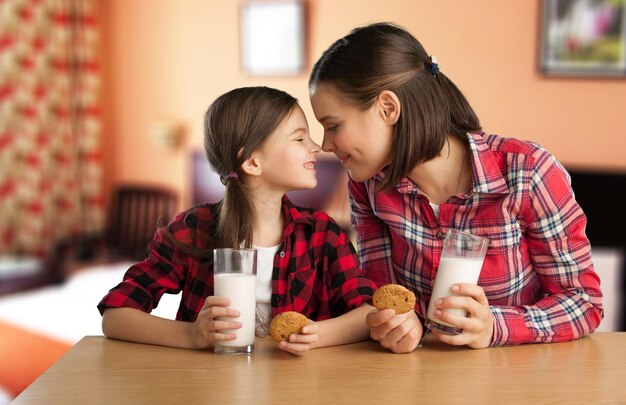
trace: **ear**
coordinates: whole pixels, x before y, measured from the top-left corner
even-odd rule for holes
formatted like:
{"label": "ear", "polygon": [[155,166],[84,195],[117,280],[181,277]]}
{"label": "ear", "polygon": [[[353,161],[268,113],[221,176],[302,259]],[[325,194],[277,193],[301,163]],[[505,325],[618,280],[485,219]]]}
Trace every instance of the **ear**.
{"label": "ear", "polygon": [[383,90],[378,96],[376,103],[377,103],[380,112],[385,122],[389,125],[395,125],[399,119],[401,112],[401,105],[399,99],[396,94],[392,91],[388,90]]}
{"label": "ear", "polygon": [[241,166],[241,170],[246,174],[252,176],[256,176],[260,175],[262,171],[261,166],[261,160],[259,154],[253,154],[247,159],[243,162]]}

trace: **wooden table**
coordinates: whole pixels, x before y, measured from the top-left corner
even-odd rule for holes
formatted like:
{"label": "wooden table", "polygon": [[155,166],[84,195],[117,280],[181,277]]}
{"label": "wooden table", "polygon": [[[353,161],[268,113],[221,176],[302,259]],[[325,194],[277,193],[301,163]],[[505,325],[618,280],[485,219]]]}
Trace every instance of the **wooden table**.
{"label": "wooden table", "polygon": [[326,404],[333,403],[344,404],[459,403],[497,404],[532,403],[594,404],[626,402],[626,333],[597,333],[577,341],[567,343],[527,345],[479,350],[449,346],[427,339],[422,347],[410,354],[399,355],[390,353],[371,341],[350,345],[314,350],[299,358],[278,350],[269,338],[257,339],[253,356],[228,356],[216,355],[209,351],[196,351],[130,343],[99,337],[85,337],[17,398],[13,404],[121,404],[125,403],[202,404]]}

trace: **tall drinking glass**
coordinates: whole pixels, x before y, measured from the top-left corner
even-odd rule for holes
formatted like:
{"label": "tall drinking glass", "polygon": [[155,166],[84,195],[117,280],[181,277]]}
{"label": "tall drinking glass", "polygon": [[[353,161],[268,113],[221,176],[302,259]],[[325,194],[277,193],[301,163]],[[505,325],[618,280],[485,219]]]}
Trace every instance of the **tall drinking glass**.
{"label": "tall drinking glass", "polygon": [[242,325],[241,329],[223,330],[224,333],[234,333],[238,337],[234,340],[216,342],[214,348],[215,353],[224,354],[251,354],[254,348],[255,330],[256,295],[256,270],[257,253],[255,249],[235,249],[222,248],[214,250],[214,295],[227,298],[231,301],[228,308],[240,311],[240,318],[221,317],[217,319],[227,321],[240,321]]}
{"label": "tall drinking glass", "polygon": [[[437,272],[427,313],[426,327],[449,334],[459,334],[463,330],[448,323],[435,319],[434,315],[435,307],[434,303],[437,299],[457,295],[449,289],[455,284],[462,283],[477,284],[485,256],[489,243],[489,239],[449,228],[445,239],[441,259]],[[446,309],[445,311],[461,316],[467,316],[466,310],[458,309]]]}

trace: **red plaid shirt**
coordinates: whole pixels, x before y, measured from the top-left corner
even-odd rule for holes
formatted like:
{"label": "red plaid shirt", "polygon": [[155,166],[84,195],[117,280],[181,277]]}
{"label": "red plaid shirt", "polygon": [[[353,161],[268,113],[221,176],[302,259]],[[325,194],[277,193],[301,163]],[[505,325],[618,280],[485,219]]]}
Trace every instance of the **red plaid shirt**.
{"label": "red plaid shirt", "polygon": [[[295,206],[285,197],[283,201],[283,211],[286,225],[282,236],[281,247],[275,256],[272,283],[271,311],[272,317],[281,312],[292,310],[302,313],[312,320],[321,320],[341,315],[371,300],[375,287],[374,283],[364,276],[359,266],[358,257],[349,239],[336,223],[325,213]],[[210,235],[215,226],[215,214],[216,204],[205,204],[190,209],[180,214],[165,228],[159,230],[148,247],[146,259],[132,266],[126,273],[122,282],[108,293],[97,306],[101,314],[107,308],[130,307],[149,312],[156,306],[164,293],[176,294],[183,291],[176,319],[191,322],[195,320],[206,298],[213,294],[213,278],[212,259],[201,259],[189,256],[173,245],[163,234],[167,232],[176,240],[186,244],[193,243],[196,248],[207,249]]]}
{"label": "red plaid shirt", "polygon": [[590,333],[598,326],[603,316],[602,301],[599,278],[593,268],[590,245],[585,233],[586,217],[575,200],[567,172],[548,152],[535,144],[482,133],[468,135],[473,165],[473,186],[469,193],[452,197],[440,207],[440,215],[437,219],[428,200],[409,179],[405,178],[392,188],[379,193],[373,192],[384,176],[383,171],[364,182],[349,181],[352,209],[352,221],[356,231],[362,266],[367,276],[380,285],[396,282],[414,291],[418,299],[416,310],[421,317],[425,317],[442,251],[443,239],[448,228],[463,230],[489,238],[490,242],[478,284],[485,290],[495,320],[492,345],[507,345],[536,342],[553,342],[573,340]]}

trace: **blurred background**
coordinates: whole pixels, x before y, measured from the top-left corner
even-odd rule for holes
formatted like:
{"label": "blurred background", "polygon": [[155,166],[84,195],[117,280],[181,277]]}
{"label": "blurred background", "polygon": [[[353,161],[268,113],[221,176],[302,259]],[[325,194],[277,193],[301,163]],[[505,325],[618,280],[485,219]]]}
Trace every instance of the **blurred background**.
{"label": "blurred background", "polygon": [[[604,324],[609,331],[622,329],[622,281],[624,237],[617,232],[624,221],[621,213],[606,217],[613,194],[626,184],[626,96],[623,0],[519,1],[475,0],[471,1],[375,0],[244,1],[240,0],[0,0],[0,385],[6,398],[11,398],[85,334],[100,334],[97,301],[118,282],[129,263],[141,256],[146,231],[130,240],[119,242],[140,227],[128,212],[148,213],[148,239],[154,231],[155,218],[165,218],[206,198],[219,198],[220,189],[206,190],[216,183],[207,166],[201,166],[203,113],[215,97],[237,86],[266,85],[283,89],[298,98],[307,116],[313,138],[321,144],[323,128],[315,121],[308,99],[307,79],[313,63],[331,43],[355,27],[377,21],[393,21],[410,30],[437,59],[441,70],[459,86],[475,109],[486,132],[535,141],[551,151],[572,173],[574,188],[593,226],[594,257],[613,308]],[[348,228],[349,214],[341,169],[326,155],[333,187],[324,189],[323,200],[310,203],[327,210]],[[38,367],[25,364],[25,341],[47,348]],[[95,292],[81,285],[72,287],[82,294],[74,296],[67,289],[70,281],[91,267]],[[284,45],[286,54],[268,55]],[[127,253],[120,246],[139,245]],[[277,67],[263,64],[284,59]],[[61,303],[59,295],[72,298]],[[201,193],[197,181],[205,182]]]}

